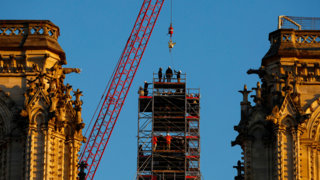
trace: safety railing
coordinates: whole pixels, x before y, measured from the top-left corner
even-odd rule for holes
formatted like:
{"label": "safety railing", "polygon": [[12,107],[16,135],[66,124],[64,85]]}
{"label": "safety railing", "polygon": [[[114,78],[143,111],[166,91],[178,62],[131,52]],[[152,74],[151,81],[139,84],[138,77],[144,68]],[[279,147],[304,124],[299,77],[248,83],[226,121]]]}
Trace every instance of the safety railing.
{"label": "safety railing", "polygon": [[283,15],[278,17],[278,29],[287,29],[306,30],[320,30],[320,18],[314,17],[303,17],[287,16],[283,16]]}
{"label": "safety railing", "polygon": [[157,173],[155,176],[158,178],[154,180],[166,180],[168,179],[173,180],[177,180],[184,179],[185,175],[180,173],[174,173],[176,172],[169,174],[164,172],[162,173]]}
{"label": "safety railing", "polygon": [[170,95],[184,95],[185,93],[184,89],[182,88],[156,88],[158,89],[154,89],[154,95],[160,96],[163,95],[167,96]]}
{"label": "safety railing", "polygon": [[165,73],[161,74],[157,73],[153,73],[153,82],[158,83],[185,83],[186,81],[186,74],[184,73],[185,74],[180,73],[180,75],[177,71],[173,71],[173,73],[167,74]]}
{"label": "safety railing", "polygon": [[196,180],[200,180],[201,179],[201,175],[200,171],[187,171],[186,174],[186,179],[189,180],[189,179]]}
{"label": "safety railing", "polygon": [[200,89],[198,88],[187,88],[186,93],[187,98],[200,98]]}

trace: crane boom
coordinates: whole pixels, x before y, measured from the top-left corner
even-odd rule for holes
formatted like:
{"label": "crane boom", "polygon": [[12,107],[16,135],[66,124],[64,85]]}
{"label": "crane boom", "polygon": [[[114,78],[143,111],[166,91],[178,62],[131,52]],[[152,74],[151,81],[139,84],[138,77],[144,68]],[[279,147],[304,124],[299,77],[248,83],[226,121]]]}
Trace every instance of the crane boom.
{"label": "crane boom", "polygon": [[104,99],[98,115],[85,145],[80,156],[80,162],[83,162],[87,164],[87,172],[86,179],[93,179],[100,161],[108,143],[118,117],[127,95],[145,50],[163,4],[165,0],[144,0],[135,24],[124,49],[121,55],[113,75],[110,85],[103,95]]}

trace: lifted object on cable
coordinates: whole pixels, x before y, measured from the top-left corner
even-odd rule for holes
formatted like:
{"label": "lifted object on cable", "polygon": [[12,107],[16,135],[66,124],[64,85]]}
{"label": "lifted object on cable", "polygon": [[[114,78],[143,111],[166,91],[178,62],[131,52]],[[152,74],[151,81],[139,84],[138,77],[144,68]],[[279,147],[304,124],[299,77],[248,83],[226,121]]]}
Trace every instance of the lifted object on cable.
{"label": "lifted object on cable", "polygon": [[176,43],[174,42],[170,39],[168,43],[169,50],[171,53],[171,49],[175,46]]}

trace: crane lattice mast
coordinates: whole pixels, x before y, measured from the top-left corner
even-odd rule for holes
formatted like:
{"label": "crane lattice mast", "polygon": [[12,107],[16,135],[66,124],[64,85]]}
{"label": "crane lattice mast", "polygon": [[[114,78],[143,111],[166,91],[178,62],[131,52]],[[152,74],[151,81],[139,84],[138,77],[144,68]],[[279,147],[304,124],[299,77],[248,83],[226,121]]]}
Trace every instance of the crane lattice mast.
{"label": "crane lattice mast", "polygon": [[135,24],[124,49],[121,55],[112,77],[112,81],[103,95],[104,99],[98,115],[85,145],[80,156],[80,162],[87,163],[87,172],[86,179],[93,179],[103,154],[105,150],[120,112],[125,100],[135,75],[148,42],[162,7],[164,0],[144,0]]}

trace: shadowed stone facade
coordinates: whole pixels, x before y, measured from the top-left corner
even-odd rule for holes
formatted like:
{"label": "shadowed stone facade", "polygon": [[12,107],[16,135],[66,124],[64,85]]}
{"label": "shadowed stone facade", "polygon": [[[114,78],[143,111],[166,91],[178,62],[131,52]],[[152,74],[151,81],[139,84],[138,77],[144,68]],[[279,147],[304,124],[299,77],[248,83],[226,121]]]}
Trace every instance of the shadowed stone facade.
{"label": "shadowed stone facade", "polygon": [[248,96],[251,91],[248,91],[246,86],[239,92],[243,94],[243,100],[241,103],[241,119],[239,125],[235,126],[235,130],[239,133],[232,145],[240,145],[243,151],[243,160],[242,167],[237,168],[242,171],[242,175],[238,174],[238,179],[252,180],[282,180],[286,179],[291,180],[303,180],[320,179],[320,66],[320,30],[306,30],[280,29],[270,33],[269,38],[271,45],[270,49],[262,60],[261,67],[257,70],[249,70],[247,74],[257,74],[261,80],[262,84],[258,82],[256,87],[252,89],[256,94],[252,96],[255,104],[253,106],[248,100]]}
{"label": "shadowed stone facade", "polygon": [[66,62],[65,54],[57,41],[59,34],[59,28],[49,21],[27,20],[0,20],[0,180],[11,179],[76,179],[78,172],[77,168],[78,164],[78,153],[80,149],[81,143],[84,139],[82,135],[82,129],[84,125],[81,118],[81,108],[82,102],[79,97],[83,94],[78,90],[73,92],[74,98],[72,98],[72,87],[68,84],[64,84],[65,75],[72,72],[79,73],[79,69],[62,67]]}

